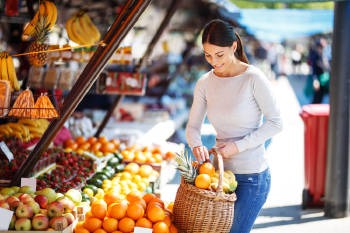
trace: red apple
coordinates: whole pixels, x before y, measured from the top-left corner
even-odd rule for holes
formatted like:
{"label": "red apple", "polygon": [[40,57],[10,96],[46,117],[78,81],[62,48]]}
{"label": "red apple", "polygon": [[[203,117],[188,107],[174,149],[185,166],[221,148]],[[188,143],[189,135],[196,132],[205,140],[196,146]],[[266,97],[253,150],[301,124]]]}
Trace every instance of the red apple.
{"label": "red apple", "polygon": [[48,204],[48,198],[46,196],[42,195],[37,195],[34,199],[40,206],[42,209],[46,209]]}
{"label": "red apple", "polygon": [[50,221],[50,226],[54,229],[58,231],[58,230],[62,230],[66,228],[67,228],[68,224],[68,222],[66,218],[62,216],[57,216],[59,217],[53,217]]}
{"label": "red apple", "polygon": [[72,224],[75,219],[72,213],[65,213],[63,216],[67,219],[68,225]]}
{"label": "red apple", "polygon": [[45,230],[47,229],[49,225],[49,221],[48,217],[42,214],[38,214],[34,216],[32,220],[32,226],[34,230]]}
{"label": "red apple", "polygon": [[47,208],[48,212],[48,216],[51,217],[55,217],[62,216],[62,215],[64,212],[64,208],[62,203],[55,201],[49,204]]}
{"label": "red apple", "polygon": [[32,196],[30,194],[24,193],[20,195],[19,198],[21,202],[26,203],[30,201],[33,201],[34,200]]}
{"label": "red apple", "polygon": [[15,225],[15,229],[18,231],[30,231],[31,229],[31,223],[30,219],[26,218],[20,218],[16,220]]}
{"label": "red apple", "polygon": [[1,200],[0,203],[0,208],[8,209],[9,211],[10,207],[9,205],[5,200]]}
{"label": "red apple", "polygon": [[14,196],[9,196],[6,200],[6,201],[9,205],[11,210],[14,210],[20,203],[20,202],[19,198],[18,198]]}
{"label": "red apple", "polygon": [[20,203],[16,210],[16,216],[19,218],[31,218],[33,215],[33,211],[32,207],[26,204]]}
{"label": "red apple", "polygon": [[73,201],[67,198],[64,198],[58,201],[59,202],[62,204],[63,204],[64,209],[64,213],[72,212],[74,210],[75,206],[75,205]]}
{"label": "red apple", "polygon": [[39,213],[40,209],[40,205],[36,202],[34,201],[30,201],[25,204],[30,205],[28,206],[32,207],[33,213],[35,214]]}

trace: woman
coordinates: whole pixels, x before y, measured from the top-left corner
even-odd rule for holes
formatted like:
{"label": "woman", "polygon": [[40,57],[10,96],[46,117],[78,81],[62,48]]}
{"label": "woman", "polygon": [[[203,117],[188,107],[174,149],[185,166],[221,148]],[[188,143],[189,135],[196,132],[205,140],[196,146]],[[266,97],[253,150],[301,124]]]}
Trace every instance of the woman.
{"label": "woman", "polygon": [[[221,20],[213,20],[205,26],[202,37],[202,41],[205,58],[213,68],[199,79],[194,90],[194,98],[186,130],[186,137],[196,159],[201,162],[209,159],[208,149],[202,145],[200,131],[205,114],[217,132],[216,141],[216,147],[223,157],[225,170],[231,170],[235,173],[238,184],[236,191],[237,199],[235,206],[234,222],[230,233],[245,233],[250,231],[266,199],[270,189],[270,175],[267,163],[264,158],[264,142],[282,130],[282,126],[279,109],[277,105],[268,80],[260,70],[248,63],[240,37],[229,23]],[[262,125],[262,116],[266,119]]]}

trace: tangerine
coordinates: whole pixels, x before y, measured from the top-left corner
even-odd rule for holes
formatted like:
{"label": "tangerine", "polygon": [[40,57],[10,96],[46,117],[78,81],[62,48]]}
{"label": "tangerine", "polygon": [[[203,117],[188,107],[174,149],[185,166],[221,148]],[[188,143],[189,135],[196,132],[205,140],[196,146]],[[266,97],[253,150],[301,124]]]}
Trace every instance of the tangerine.
{"label": "tangerine", "polygon": [[107,232],[112,232],[117,230],[118,226],[118,220],[114,218],[106,217],[103,221],[102,225],[104,230]]}
{"label": "tangerine", "polygon": [[201,174],[197,176],[195,180],[195,186],[201,189],[208,189],[210,185],[211,181],[211,179],[209,175],[207,174]]}
{"label": "tangerine", "polygon": [[152,224],[153,225],[151,221],[146,218],[142,217],[143,218],[138,219],[135,226],[146,228],[152,228]]}
{"label": "tangerine", "polygon": [[199,174],[208,174],[209,176],[213,176],[215,172],[215,168],[214,167],[211,163],[207,162],[206,162],[202,164],[199,169]]}
{"label": "tangerine", "polygon": [[100,136],[97,141],[101,143],[102,144],[109,142],[108,141],[108,139],[104,136]]}
{"label": "tangerine", "polygon": [[89,144],[94,144],[98,141],[97,138],[92,136],[93,137],[89,137],[87,140],[87,142],[91,143]]}
{"label": "tangerine", "polygon": [[85,228],[90,232],[93,232],[98,229],[101,228],[102,224],[102,222],[99,218],[91,217],[89,218],[87,218],[84,223],[83,226]]}
{"label": "tangerine", "polygon": [[129,205],[127,211],[127,216],[134,220],[137,220],[143,217],[144,215],[144,209],[141,205],[134,203],[133,203]]}
{"label": "tangerine", "polygon": [[157,198],[156,197],[155,195],[151,193],[148,193],[146,194],[142,197],[145,201],[147,205],[153,198]]}
{"label": "tangerine", "polygon": [[125,217],[121,219],[119,223],[119,230],[125,233],[133,231],[135,226],[135,223],[133,219],[126,217]]}
{"label": "tangerine", "polygon": [[68,139],[66,140],[65,140],[64,144],[65,148],[66,148],[75,143],[73,139]]}
{"label": "tangerine", "polygon": [[104,201],[108,204],[106,205],[110,205],[110,204],[119,202],[121,199],[118,192],[116,191],[110,190],[112,191],[108,191],[104,196]]}
{"label": "tangerine", "polygon": [[108,213],[110,217],[114,218],[119,219],[123,218],[126,214],[126,213],[128,206],[127,202],[126,201],[122,201],[120,202],[111,204],[108,208]]}
{"label": "tangerine", "polygon": [[171,224],[169,231],[170,229],[170,233],[178,233],[178,229],[176,228],[174,224]]}
{"label": "tangerine", "polygon": [[103,145],[99,142],[94,143],[91,147],[91,149],[94,153],[95,152],[101,151],[100,150],[102,146]]}
{"label": "tangerine", "polygon": [[113,143],[105,142],[107,143],[103,143],[102,146],[100,150],[104,153],[108,153],[109,152],[111,153],[115,151],[115,147]]}
{"label": "tangerine", "polygon": [[85,228],[82,226],[78,227],[77,226],[74,230],[74,233],[89,233],[89,231]]}
{"label": "tangerine", "polygon": [[107,233],[104,229],[100,228],[100,229],[95,230],[93,233]]}
{"label": "tangerine", "polygon": [[80,145],[86,142],[86,139],[82,136],[80,136],[76,138],[75,141],[76,143]]}
{"label": "tangerine", "polygon": [[98,201],[94,201],[91,206],[91,212],[93,216],[99,218],[99,219],[103,219],[106,216],[107,212],[107,205],[105,201],[103,200],[96,200]]}
{"label": "tangerine", "polygon": [[163,209],[159,207],[155,206],[152,207],[147,210],[147,215],[148,219],[152,221],[153,223],[156,222],[164,220],[165,216],[165,213]]}
{"label": "tangerine", "polygon": [[126,171],[132,174],[136,174],[134,175],[138,174],[140,167],[138,164],[134,163],[129,163],[129,164],[125,166],[124,171]]}
{"label": "tangerine", "polygon": [[156,233],[169,233],[169,229],[168,225],[164,222],[162,221],[161,221],[157,222],[157,223],[153,225],[153,232]]}

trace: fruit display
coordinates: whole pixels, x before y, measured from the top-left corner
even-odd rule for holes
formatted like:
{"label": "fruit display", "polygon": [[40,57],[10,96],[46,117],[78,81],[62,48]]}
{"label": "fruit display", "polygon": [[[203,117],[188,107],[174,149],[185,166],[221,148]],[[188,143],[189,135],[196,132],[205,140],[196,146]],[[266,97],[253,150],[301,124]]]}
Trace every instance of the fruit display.
{"label": "fruit display", "polygon": [[13,90],[17,91],[21,88],[20,87],[17,77],[13,61],[12,56],[9,56],[7,52],[1,52],[0,55],[1,62],[0,65],[0,74],[1,72],[0,80],[10,81],[11,90],[13,91]]}
{"label": "fruit display", "polygon": [[34,99],[32,91],[28,88],[26,90],[22,91],[15,101],[15,102],[11,110],[8,115],[11,116],[26,118],[30,118],[32,114],[33,113],[31,113],[34,107]]}
{"label": "fruit display", "polygon": [[52,153],[55,158],[56,167],[49,172],[42,175],[37,178],[37,184],[38,190],[47,187],[54,189],[59,192],[66,192],[68,189],[81,187],[86,181],[88,179],[94,174],[95,170],[95,165],[93,161],[89,159],[81,157],[81,156],[75,153],[65,152],[59,149],[55,149]]}
{"label": "fruit display", "polygon": [[0,80],[0,117],[4,116],[8,113],[8,109],[10,104],[10,85],[9,81],[5,80]]}
{"label": "fruit display", "polygon": [[37,23],[35,26],[35,31],[33,35],[34,39],[34,40],[30,45],[28,49],[29,55],[28,54],[28,59],[31,65],[41,67],[39,66],[43,66],[47,63],[48,59],[48,55],[46,52],[38,53],[40,51],[47,51],[49,47],[49,45],[45,43],[47,41],[49,32],[50,30],[50,24],[47,24],[47,18],[44,16],[40,15]]}
{"label": "fruit display", "polygon": [[43,26],[47,27],[47,30],[49,30],[55,25],[57,18],[57,9],[54,3],[50,1],[46,0],[45,1],[41,1],[39,8],[34,17],[25,27],[23,30],[23,34],[22,38],[26,40],[30,39],[34,34],[35,34],[37,25],[43,17],[44,19],[45,17],[45,25]]}
{"label": "fruit display", "polygon": [[67,191],[65,194],[57,193],[52,189],[48,188],[35,192],[31,187],[27,186],[18,187],[14,186],[12,187],[8,187],[0,189],[0,207],[14,211],[14,213],[8,230],[24,231],[37,230],[45,230],[49,231],[56,230],[62,230],[66,228],[74,222],[75,218],[72,213],[76,206],[82,206],[86,204],[81,202],[82,198],[80,192],[72,189]]}
{"label": "fruit display", "polygon": [[42,118],[40,119],[46,118],[50,119],[51,118],[57,118],[58,116],[58,114],[55,108],[52,104],[48,96],[46,95],[41,95],[37,100],[34,106],[33,115],[32,119],[33,118]]}
{"label": "fruit display", "polygon": [[[180,172],[185,182],[194,185],[198,188],[212,191],[216,191],[218,187],[219,177],[219,171],[215,171],[214,166],[209,162],[205,162],[201,164],[197,162],[192,162],[192,158],[189,158],[188,151],[184,152],[186,153],[176,155],[175,159],[177,163],[177,168]],[[234,175],[232,171],[226,170],[228,171],[224,171],[223,178],[223,189],[224,193],[231,194],[236,190],[237,186],[237,182]]]}
{"label": "fruit display", "polygon": [[101,37],[101,35],[99,31],[85,11],[81,10],[79,10],[71,16],[66,22],[65,26],[69,39],[76,43],[80,45],[84,45],[91,44],[95,43],[99,41]]}
{"label": "fruit display", "polygon": [[164,202],[153,194],[149,194],[142,195],[138,193],[129,193],[125,198],[115,195],[109,197],[107,202],[102,199],[97,200],[92,203],[90,211],[86,213],[85,220],[77,224],[74,230],[75,233],[96,232],[122,232],[124,233],[133,232],[135,227],[139,227],[152,229],[154,233],[160,233],[164,232],[173,233],[179,232],[173,223],[173,213],[170,209],[166,208]]}
{"label": "fruit display", "polygon": [[29,141],[37,138],[41,138],[41,137],[47,128],[50,123],[47,120],[43,119],[20,119],[18,122],[14,123],[9,123],[0,125],[0,137],[6,137],[15,136],[21,142],[29,142]]}
{"label": "fruit display", "polygon": [[94,154],[98,157],[102,157],[107,155],[111,153],[117,152],[120,145],[120,141],[115,139],[109,140],[106,137],[102,136],[98,138],[94,137],[91,137],[87,139],[83,136],[79,136],[74,140],[70,139],[66,141],[65,142],[64,144],[66,151],[75,151],[79,153],[81,153],[84,151],[88,151],[93,153]]}

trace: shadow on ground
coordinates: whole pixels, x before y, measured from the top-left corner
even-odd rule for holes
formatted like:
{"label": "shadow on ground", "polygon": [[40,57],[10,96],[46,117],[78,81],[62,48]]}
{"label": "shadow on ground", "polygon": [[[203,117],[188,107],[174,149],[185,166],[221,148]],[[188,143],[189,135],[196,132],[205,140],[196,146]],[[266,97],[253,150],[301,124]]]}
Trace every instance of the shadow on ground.
{"label": "shadow on ground", "polygon": [[[293,205],[289,206],[286,206],[266,208],[263,209],[258,217],[264,217],[264,223],[257,223],[254,225],[254,229],[265,228],[269,227],[287,225],[304,223],[325,220],[329,219],[323,216],[323,209],[314,209],[302,210],[301,205]],[[270,217],[271,221],[267,220]]]}

